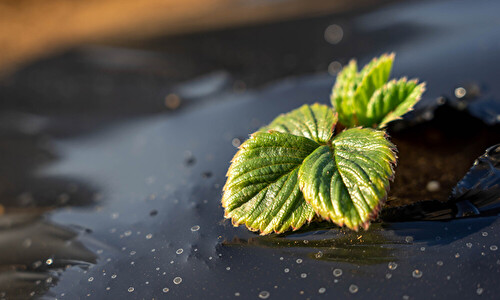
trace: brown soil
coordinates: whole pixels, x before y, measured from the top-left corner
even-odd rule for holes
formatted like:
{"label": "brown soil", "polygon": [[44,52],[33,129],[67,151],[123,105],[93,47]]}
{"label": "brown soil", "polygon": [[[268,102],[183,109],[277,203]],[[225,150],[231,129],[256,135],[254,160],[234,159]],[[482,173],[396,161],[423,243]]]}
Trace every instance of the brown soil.
{"label": "brown soil", "polygon": [[[389,130],[393,142],[398,148],[398,162],[395,179],[392,184],[387,203],[389,207],[404,205],[426,200],[432,200],[447,201],[452,189],[472,166],[475,159],[484,153],[487,148],[500,142],[500,131],[498,126],[490,127],[463,112],[459,112],[447,107],[438,108],[435,120],[400,131]],[[430,181],[437,181],[440,189],[433,191],[426,187]]]}

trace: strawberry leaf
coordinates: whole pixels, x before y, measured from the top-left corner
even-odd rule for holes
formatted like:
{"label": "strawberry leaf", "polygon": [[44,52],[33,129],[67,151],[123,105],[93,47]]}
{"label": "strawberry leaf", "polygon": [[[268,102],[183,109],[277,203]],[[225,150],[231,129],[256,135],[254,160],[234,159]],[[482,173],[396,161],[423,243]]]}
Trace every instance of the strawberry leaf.
{"label": "strawberry leaf", "polygon": [[401,118],[402,115],[413,109],[413,107],[421,98],[421,96],[425,90],[425,83],[418,84],[417,80],[413,80],[407,81],[406,77],[397,81],[393,80],[386,84],[383,88],[376,91],[370,100],[367,114],[370,124],[379,124],[379,128],[385,127],[390,122]]}
{"label": "strawberry leaf", "polygon": [[274,232],[281,233],[291,228],[297,229],[307,222],[311,221],[315,214],[311,206],[305,202],[298,183],[298,170],[303,160],[321,144],[327,143],[331,138],[337,119],[330,107],[319,104],[305,105],[286,114],[280,115],[269,125],[262,128],[241,145],[239,150],[233,159],[227,174],[227,180],[222,201],[226,218],[231,218],[234,225],[244,224],[253,231],[259,231],[263,234]]}
{"label": "strawberry leaf", "polygon": [[323,219],[332,221],[340,226],[344,225],[357,231],[360,226],[367,229],[370,220],[376,217],[387,196],[387,192],[389,188],[389,181],[393,174],[393,166],[396,160],[393,146],[385,137],[385,132],[371,129],[354,128],[344,131],[333,139],[332,144],[318,147],[314,152],[305,159],[299,170],[299,184],[305,199]]}
{"label": "strawberry leaf", "polygon": [[266,131],[273,130],[285,133],[289,133],[294,135],[306,137],[319,143],[326,143],[332,136],[334,127],[337,122],[337,115],[334,114],[332,109],[328,106],[316,103],[312,105],[304,105],[288,113],[278,116],[271,124],[260,129],[260,131]]}
{"label": "strawberry leaf", "polygon": [[385,54],[377,58],[375,58],[358,73],[357,70],[356,61],[352,61],[342,70],[338,76],[332,92],[331,99],[332,104],[337,112],[340,123],[349,128],[360,126],[377,128],[375,127],[383,128],[388,123],[399,118],[411,109],[420,99],[422,94],[425,90],[425,84],[418,84],[416,80],[408,81],[404,78],[387,83],[392,67],[394,59],[394,54]]}
{"label": "strawberry leaf", "polygon": [[274,232],[280,233],[290,228],[297,229],[307,222],[311,221],[315,214],[311,206],[306,203],[299,189],[297,173],[302,161],[320,145],[311,139],[286,133],[273,131],[269,132],[257,132],[241,145],[239,150],[233,159],[227,174],[228,178],[224,188],[222,204],[225,209],[225,217],[232,219],[233,225],[245,224],[251,231],[259,231],[263,234]]}

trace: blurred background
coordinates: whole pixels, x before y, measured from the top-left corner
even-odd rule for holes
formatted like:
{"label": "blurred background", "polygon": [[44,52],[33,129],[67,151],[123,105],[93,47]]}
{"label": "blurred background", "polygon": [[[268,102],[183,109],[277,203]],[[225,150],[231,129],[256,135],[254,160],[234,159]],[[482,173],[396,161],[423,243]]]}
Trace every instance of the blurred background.
{"label": "blurred background", "polygon": [[[306,103],[319,102],[327,104],[335,76],[352,57],[362,64],[385,52],[397,52],[393,77],[408,76],[427,81],[427,91],[415,112],[389,130],[400,150],[400,163],[390,199],[394,203],[427,200],[447,201],[452,189],[486,148],[500,142],[500,50],[500,2],[491,0],[395,1],[387,0],[149,0],[0,0],[0,250],[0,298],[10,298],[155,297],[167,294],[173,297],[256,297],[263,288],[290,297],[317,295],[319,286],[326,287],[326,295],[347,296],[354,292],[367,297],[374,291],[397,297],[427,299],[443,290],[457,298],[497,294],[499,286],[491,272],[500,272],[500,256],[480,254],[498,240],[496,218],[449,223],[453,236],[447,236],[448,225],[429,223],[424,231],[419,223],[379,224],[361,240],[357,233],[328,232],[324,243],[281,250],[281,239],[259,239],[247,230],[224,223],[220,197],[230,159],[246,136],[282,113]],[[297,256],[304,260],[301,271],[318,286],[284,274],[281,261],[296,265]],[[331,270],[333,266],[344,269],[344,281],[333,287]],[[398,261],[400,276],[386,275],[388,261]],[[290,236],[299,240],[316,239],[318,230]],[[464,254],[464,240],[484,247]],[[426,274],[417,284],[410,275],[418,267]],[[446,206],[442,218],[454,218],[454,211]],[[486,184],[498,183],[498,177],[487,177]],[[466,263],[454,263],[459,251]],[[316,256],[319,247],[329,255]],[[446,266],[434,270],[437,260]]]}

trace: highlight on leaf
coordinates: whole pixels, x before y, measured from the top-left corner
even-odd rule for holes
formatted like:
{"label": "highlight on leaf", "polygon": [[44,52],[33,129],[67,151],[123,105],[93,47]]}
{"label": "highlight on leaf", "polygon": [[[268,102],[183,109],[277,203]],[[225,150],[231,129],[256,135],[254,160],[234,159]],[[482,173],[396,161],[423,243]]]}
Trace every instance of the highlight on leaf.
{"label": "highlight on leaf", "polygon": [[357,64],[353,59],[339,74],[332,91],[331,100],[332,104],[339,115],[339,121],[345,126],[349,128],[358,126],[378,128],[383,128],[388,123],[399,118],[407,112],[411,110],[416,103],[420,100],[421,96],[425,90],[425,83],[419,84],[416,79],[408,81],[405,77],[396,81],[386,82],[389,78],[395,56],[392,52],[392,54],[386,54],[374,59],[359,72],[357,72]]}

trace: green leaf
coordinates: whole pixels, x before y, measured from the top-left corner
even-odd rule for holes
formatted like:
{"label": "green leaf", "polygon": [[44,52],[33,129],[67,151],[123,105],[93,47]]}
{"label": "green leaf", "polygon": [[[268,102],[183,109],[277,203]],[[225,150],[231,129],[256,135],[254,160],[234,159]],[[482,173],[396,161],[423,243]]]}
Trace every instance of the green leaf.
{"label": "green leaf", "polygon": [[401,118],[402,115],[413,109],[413,106],[420,100],[421,96],[425,90],[425,83],[418,84],[417,80],[412,80],[408,81],[405,77],[397,81],[393,80],[386,84],[383,88],[376,91],[370,100],[368,106],[367,115],[370,124],[379,124],[379,128],[385,127],[387,123]]}
{"label": "green leaf", "polygon": [[312,105],[304,105],[288,113],[278,116],[271,124],[260,129],[259,131],[266,131],[273,130],[285,133],[289,133],[294,135],[301,136],[311,139],[319,143],[326,143],[332,136],[334,127],[337,122],[337,115],[334,114],[332,109],[326,105],[316,103]]}
{"label": "green leaf", "polygon": [[349,128],[358,126],[383,128],[389,122],[399,119],[402,115],[411,110],[416,103],[420,100],[422,94],[425,90],[425,83],[419,85],[417,80],[408,80],[404,78],[387,83],[392,67],[394,59],[394,54],[385,54],[378,58],[375,58],[358,73],[355,61],[351,61],[339,74],[333,89],[331,99],[332,104],[337,112],[340,123]]}
{"label": "green leaf", "polygon": [[391,71],[394,58],[394,54],[385,54],[377,58],[375,58],[358,73],[356,62],[353,60],[342,70],[338,76],[332,92],[331,101],[335,109],[339,114],[339,119],[342,124],[347,127],[354,127],[360,125],[365,125],[366,121],[366,111],[367,105],[373,93],[387,82]]}
{"label": "green leaf", "polygon": [[356,128],[347,130],[335,137],[331,146],[327,145],[316,148],[314,152],[305,159],[299,170],[299,184],[305,199],[323,219],[332,221],[340,226],[344,225],[356,231],[360,226],[367,229],[369,225],[369,221],[377,216],[378,212],[386,198],[390,180],[394,173],[393,169],[396,159],[393,145],[386,139],[383,131]]}
{"label": "green leaf", "polygon": [[227,174],[228,178],[224,188],[222,204],[225,209],[225,218],[231,218],[235,226],[245,224],[250,230],[259,231],[263,234],[274,232],[280,233],[290,228],[297,229],[307,222],[311,221],[315,214],[311,206],[305,202],[299,187],[297,174],[300,166],[304,159],[320,145],[311,139],[286,133],[273,131],[269,132],[257,132],[241,145],[233,160]]}
{"label": "green leaf", "polygon": [[340,122],[346,126],[348,126],[354,118],[353,117],[355,112],[353,109],[354,105],[353,98],[358,76],[357,64],[355,60],[351,60],[347,66],[342,69],[342,70],[338,75],[334,86],[332,91],[331,100],[333,106],[339,114]]}
{"label": "green leaf", "polygon": [[356,113],[355,118],[359,122],[354,126],[360,125],[368,127],[372,125],[367,122],[366,114],[367,106],[374,92],[383,86],[389,78],[395,56],[393,53],[388,55],[384,54],[379,59],[375,58],[367,65],[362,69],[358,76],[359,83],[356,87],[354,94],[354,108]]}

